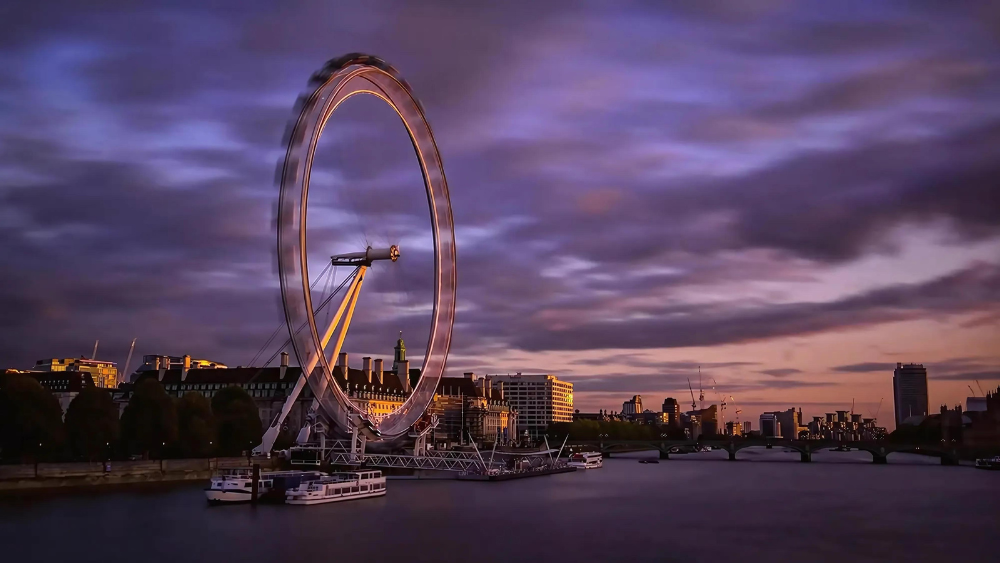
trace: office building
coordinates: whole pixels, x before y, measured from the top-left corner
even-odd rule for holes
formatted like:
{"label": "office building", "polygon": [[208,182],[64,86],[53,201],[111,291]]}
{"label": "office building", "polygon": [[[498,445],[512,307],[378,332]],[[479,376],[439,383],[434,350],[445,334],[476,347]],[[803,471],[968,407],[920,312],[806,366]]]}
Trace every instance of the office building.
{"label": "office building", "polygon": [[720,431],[724,431],[724,428],[720,428],[718,414],[719,410],[717,405],[711,405],[703,409],[699,409],[691,411],[687,414],[694,416],[699,422],[699,430],[698,435],[714,436],[721,433]]}
{"label": "office building", "polygon": [[531,439],[541,439],[550,424],[556,422],[573,422],[573,384],[561,380],[550,374],[530,375],[518,374],[514,375],[487,375],[495,385],[501,386],[504,398],[509,402],[510,407],[517,412],[517,432],[526,431]]}
{"label": "office building", "polygon": [[752,425],[751,421],[743,421],[742,424],[742,433],[744,436],[748,436],[751,434],[752,430]]}
{"label": "office building", "polygon": [[844,441],[870,441],[884,439],[887,435],[885,428],[876,426],[876,420],[872,418],[864,418],[860,413],[851,413],[848,420],[847,415],[848,411],[839,411],[838,414],[842,412],[846,415],[840,418],[833,413],[828,413],[824,416],[814,416],[811,421],[806,427],[809,439],[822,439]]}
{"label": "office building", "polygon": [[759,418],[760,432],[762,437],[781,437],[781,430],[777,414],[773,412],[768,412],[766,413],[762,413]]}
{"label": "office building", "polygon": [[742,435],[743,425],[738,422],[734,421],[728,421],[725,425],[725,434],[728,436],[732,436],[736,437]]}
{"label": "office building", "polygon": [[785,411],[777,411],[773,413],[778,421],[780,431],[778,435],[787,439],[798,439],[799,433],[805,429],[802,425],[802,416],[801,409],[791,408]]}
{"label": "office building", "polygon": [[678,426],[679,424],[680,406],[676,399],[669,397],[663,401],[662,411],[666,416],[668,424],[672,426]]}
{"label": "office building", "polygon": [[893,378],[894,405],[895,411],[895,422],[897,428],[911,417],[926,417],[928,413],[928,397],[927,372],[923,364],[907,364],[897,363]]}
{"label": "office building", "polygon": [[51,372],[77,372],[89,374],[97,387],[106,388],[115,388],[117,384],[118,371],[115,362],[94,360],[81,357],[82,358],[69,358],[61,359],[57,358],[38,360],[30,371]]}
{"label": "office building", "polygon": [[966,402],[966,411],[982,412],[987,410],[987,397],[974,397],[967,397]]}
{"label": "office building", "polygon": [[630,400],[623,403],[621,414],[625,416],[632,416],[643,412],[641,396],[639,395],[633,396]]}

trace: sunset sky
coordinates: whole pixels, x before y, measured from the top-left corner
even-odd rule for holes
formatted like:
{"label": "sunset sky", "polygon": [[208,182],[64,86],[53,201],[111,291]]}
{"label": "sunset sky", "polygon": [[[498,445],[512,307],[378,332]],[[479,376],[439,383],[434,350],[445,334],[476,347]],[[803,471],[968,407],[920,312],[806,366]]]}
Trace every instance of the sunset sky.
{"label": "sunset sky", "polygon": [[[963,404],[977,378],[987,390],[1000,384],[1000,7],[987,2],[669,2],[474,2],[107,2],[7,2],[0,11],[0,367],[27,368],[40,358],[87,355],[100,338],[99,358],[123,362],[131,339],[138,338],[136,354],[186,354],[246,365],[282,319],[274,263],[274,166],[283,155],[281,137],[296,97],[324,61],[352,51],[377,54],[398,68],[426,109],[447,170],[457,230],[460,299],[449,371],[552,373],[575,382],[577,409],[617,409],[636,393],[655,411],[667,395],[689,404],[687,381],[702,369],[707,401],[733,394],[745,421],[766,410],[801,407],[806,417],[852,406],[868,416],[884,397],[878,421],[892,428],[892,369],[898,361],[928,365],[931,406]],[[375,267],[346,348],[356,358],[366,354],[388,356],[400,329],[415,361],[426,341],[430,267],[426,197],[405,130],[390,110],[371,98],[347,102],[327,127],[315,173],[309,240],[317,259],[366,244],[400,243],[400,263]]]}

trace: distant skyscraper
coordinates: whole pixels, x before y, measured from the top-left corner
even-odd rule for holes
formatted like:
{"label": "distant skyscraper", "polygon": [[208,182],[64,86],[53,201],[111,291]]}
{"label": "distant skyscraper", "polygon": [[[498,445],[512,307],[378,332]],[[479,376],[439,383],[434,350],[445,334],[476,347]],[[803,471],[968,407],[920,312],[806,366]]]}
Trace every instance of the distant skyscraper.
{"label": "distant skyscraper", "polygon": [[752,430],[752,425],[751,421],[747,420],[749,421],[743,421],[743,435],[746,436],[750,435],[750,434]]}
{"label": "distant skyscraper", "polygon": [[667,417],[667,421],[671,426],[675,426],[679,425],[679,421],[680,407],[676,399],[669,397],[663,401],[662,411]]}
{"label": "distant skyscraper", "polygon": [[779,429],[776,435],[788,439],[797,439],[799,433],[802,429],[802,417],[801,408],[797,411],[794,407],[784,411],[777,411],[773,413],[776,417]]}
{"label": "distant skyscraper", "polygon": [[897,429],[908,417],[917,415],[925,417],[928,413],[928,399],[927,372],[923,364],[907,364],[897,363],[893,377],[895,420]]}
{"label": "distant skyscraper", "polygon": [[777,414],[773,412],[768,412],[760,415],[759,420],[761,436],[768,437],[781,437],[781,430]]}

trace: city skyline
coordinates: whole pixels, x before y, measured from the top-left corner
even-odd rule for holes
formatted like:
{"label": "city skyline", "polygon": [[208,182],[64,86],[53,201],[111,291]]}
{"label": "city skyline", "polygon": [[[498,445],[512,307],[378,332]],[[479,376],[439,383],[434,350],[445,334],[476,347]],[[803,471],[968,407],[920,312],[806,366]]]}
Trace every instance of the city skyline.
{"label": "city skyline", "polygon": [[[744,419],[795,405],[808,416],[855,406],[865,415],[883,398],[879,423],[892,421],[892,372],[897,362],[926,365],[931,409],[963,403],[976,378],[989,390],[1000,380],[1000,217],[995,186],[1000,119],[992,94],[1000,83],[995,6],[965,12],[893,4],[857,11],[824,4],[679,6],[669,10],[637,5],[605,9],[509,4],[500,13],[437,3],[337,7],[303,4],[277,24],[274,9],[241,3],[239,13],[174,2],[168,8],[125,6],[100,12],[72,4],[42,15],[34,6],[14,6],[0,24],[0,78],[4,102],[0,115],[0,261],[0,367],[28,368],[38,359],[86,355],[99,337],[102,358],[122,362],[133,337],[137,354],[189,354],[242,366],[280,320],[272,261],[273,168],[285,122],[308,73],[338,54],[365,49],[391,60],[420,94],[441,148],[454,202],[459,266],[459,304],[449,373],[551,373],[574,384],[576,409],[613,409],[635,394],[687,404],[687,378],[696,386],[700,364],[707,403],[716,402],[712,379],[742,407]],[[387,113],[361,103],[336,124],[317,185],[328,189],[354,184],[399,203],[374,213],[363,199],[351,209],[360,218],[391,216],[392,227],[372,235],[402,238],[401,276],[421,278],[423,208],[410,212],[418,176],[404,130]],[[412,358],[423,354],[422,296],[374,278],[346,347],[352,357],[389,355],[397,330],[403,329]],[[331,213],[345,202],[319,199]]]}

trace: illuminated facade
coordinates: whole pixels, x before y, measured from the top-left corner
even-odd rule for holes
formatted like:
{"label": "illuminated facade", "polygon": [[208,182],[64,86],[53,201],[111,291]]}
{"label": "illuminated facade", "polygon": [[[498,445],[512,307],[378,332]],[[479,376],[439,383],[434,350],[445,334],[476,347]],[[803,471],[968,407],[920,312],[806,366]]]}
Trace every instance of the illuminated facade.
{"label": "illuminated facade", "polygon": [[117,385],[118,370],[115,362],[93,360],[80,357],[61,359],[55,358],[42,360],[38,360],[32,369],[33,371],[56,372],[74,371],[89,374],[97,387],[114,389]]}
{"label": "illuminated facade", "polygon": [[628,401],[623,402],[621,414],[627,416],[639,414],[643,412],[642,401],[641,396],[637,395]]}
{"label": "illuminated facade", "polygon": [[501,386],[505,398],[517,413],[517,432],[526,431],[531,438],[540,439],[545,433],[548,426],[555,422],[573,422],[573,383],[562,381],[552,375],[523,375],[519,373],[515,375],[487,375],[492,381]]}

